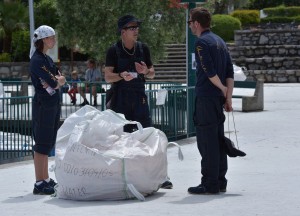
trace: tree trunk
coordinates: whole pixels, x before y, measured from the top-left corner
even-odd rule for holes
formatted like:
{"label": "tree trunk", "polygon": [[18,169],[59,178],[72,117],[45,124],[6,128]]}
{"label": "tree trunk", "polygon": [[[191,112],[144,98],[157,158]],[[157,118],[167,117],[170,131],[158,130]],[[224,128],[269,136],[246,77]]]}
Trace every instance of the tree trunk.
{"label": "tree trunk", "polygon": [[5,37],[3,39],[3,52],[7,53],[11,53],[11,49],[12,37],[12,33],[6,33]]}

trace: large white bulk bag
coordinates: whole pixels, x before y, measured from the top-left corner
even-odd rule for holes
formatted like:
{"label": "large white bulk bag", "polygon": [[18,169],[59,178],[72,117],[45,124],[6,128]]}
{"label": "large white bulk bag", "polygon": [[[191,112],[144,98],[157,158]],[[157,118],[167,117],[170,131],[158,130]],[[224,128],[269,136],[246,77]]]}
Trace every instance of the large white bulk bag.
{"label": "large white bulk bag", "polygon": [[58,132],[55,155],[55,173],[58,184],[56,188],[56,193],[59,198],[78,200],[115,200],[137,198],[144,201],[144,196],[151,194],[159,189],[160,185],[167,179],[167,153],[166,153],[168,142],[167,138],[163,132],[152,127],[143,129],[138,122],[140,130],[130,133],[123,132],[123,125],[130,123],[138,123],[125,120],[124,116],[108,110],[102,112],[90,106],[85,106],[68,117]]}

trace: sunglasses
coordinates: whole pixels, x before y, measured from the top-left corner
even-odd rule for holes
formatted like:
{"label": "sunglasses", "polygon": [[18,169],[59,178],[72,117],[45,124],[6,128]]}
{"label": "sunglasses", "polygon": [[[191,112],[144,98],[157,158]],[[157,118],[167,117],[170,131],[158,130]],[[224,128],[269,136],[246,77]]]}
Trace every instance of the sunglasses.
{"label": "sunglasses", "polygon": [[186,24],[190,25],[193,21],[194,23],[194,20],[190,20],[186,22],[188,23]]}
{"label": "sunglasses", "polygon": [[129,27],[125,27],[122,29],[127,30],[134,31],[139,29],[139,26],[127,26]]}

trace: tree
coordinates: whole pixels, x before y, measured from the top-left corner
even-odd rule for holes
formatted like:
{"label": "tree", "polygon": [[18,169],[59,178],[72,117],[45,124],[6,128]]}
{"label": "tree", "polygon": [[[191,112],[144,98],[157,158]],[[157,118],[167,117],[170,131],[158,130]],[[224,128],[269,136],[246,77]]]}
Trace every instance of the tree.
{"label": "tree", "polygon": [[104,61],[106,52],[109,46],[116,42],[119,37],[117,33],[117,21],[119,17],[128,13],[134,15],[143,21],[140,31],[140,40],[147,43],[150,48],[153,59],[158,59],[162,57],[165,43],[170,42],[183,42],[185,34],[185,9],[181,7],[171,7],[169,0],[145,0],[141,1],[123,0],[91,0],[83,2],[79,0],[65,0],[63,1],[57,1],[57,8],[59,16],[59,20],[58,31],[60,46],[64,45],[69,48],[79,47],[81,52],[88,53],[99,60]]}
{"label": "tree", "polygon": [[1,15],[0,24],[0,37],[3,38],[3,52],[5,52],[10,53],[11,49],[12,33],[16,30],[20,29],[24,29],[26,25],[27,22],[28,24],[28,10],[20,1],[14,0],[15,1],[10,0],[12,1],[6,1],[0,2],[0,17]]}
{"label": "tree", "polygon": [[59,22],[59,18],[57,12],[56,1],[54,0],[41,0],[39,1],[35,1],[34,4],[34,9],[35,27],[37,28],[42,25],[47,25],[53,27],[54,29]]}
{"label": "tree", "polygon": [[204,7],[208,8],[214,14],[227,14],[229,13],[231,8],[235,9],[236,8],[241,8],[248,4],[249,0],[207,0],[205,4],[204,2]]}

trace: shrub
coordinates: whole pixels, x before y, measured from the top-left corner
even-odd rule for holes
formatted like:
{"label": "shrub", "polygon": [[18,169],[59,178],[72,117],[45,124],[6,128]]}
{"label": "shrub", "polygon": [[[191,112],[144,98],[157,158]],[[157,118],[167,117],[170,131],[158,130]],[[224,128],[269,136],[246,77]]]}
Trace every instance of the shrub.
{"label": "shrub", "polygon": [[300,7],[286,7],[282,5],[280,6],[271,8],[267,8],[263,9],[264,13],[268,15],[268,17],[294,17],[299,15],[300,13]]}
{"label": "shrub", "polygon": [[232,13],[231,12],[231,16],[235,17],[235,18],[239,19],[243,27],[244,26],[250,24],[258,24],[260,21],[259,15],[259,11],[257,10],[237,10]]}
{"label": "shrub", "polygon": [[11,55],[8,53],[1,53],[0,56],[0,62],[11,62]]}
{"label": "shrub", "polygon": [[234,40],[234,31],[236,30],[240,30],[241,28],[241,22],[239,21],[240,20],[229,15],[221,15],[217,14],[212,16],[212,31],[221,37],[226,41],[230,41]]}
{"label": "shrub", "polygon": [[263,18],[261,19],[261,23],[269,23],[267,22],[276,23],[290,23],[294,21],[298,23],[300,22],[300,16],[290,17],[280,16],[276,16],[274,17],[269,17]]}

